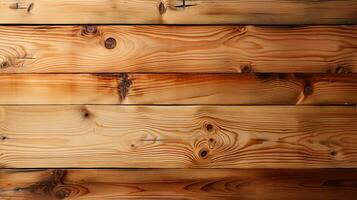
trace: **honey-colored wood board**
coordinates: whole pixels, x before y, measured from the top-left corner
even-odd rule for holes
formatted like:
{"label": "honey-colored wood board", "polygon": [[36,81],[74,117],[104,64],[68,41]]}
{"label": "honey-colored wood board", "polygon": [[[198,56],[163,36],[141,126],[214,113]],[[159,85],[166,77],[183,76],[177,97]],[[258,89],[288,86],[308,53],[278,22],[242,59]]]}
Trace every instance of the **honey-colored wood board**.
{"label": "honey-colored wood board", "polygon": [[68,167],[99,168],[109,167],[132,168],[350,168],[357,167],[357,108],[353,106],[324,106],[320,107],[308,106],[146,106],[96,106],[0,106],[0,167],[5,168],[64,168]]}
{"label": "honey-colored wood board", "polygon": [[355,0],[303,1],[265,0],[133,0],[129,1],[117,0],[105,1],[107,0],[63,0],[59,1],[47,0],[2,0],[0,3],[0,11],[3,15],[0,19],[0,23],[11,24],[17,23],[24,24],[86,24],[90,23],[101,24],[213,24],[325,24],[357,24],[357,4]]}
{"label": "honey-colored wood board", "polygon": [[274,104],[285,105],[304,105],[308,104],[318,105],[357,104],[357,74],[340,75],[310,74],[197,74],[30,74],[0,74],[0,104],[14,105],[21,104],[144,104],[159,104],[163,105],[174,104],[208,104],[225,105],[229,104],[252,105],[270,105]]}
{"label": "honey-colored wood board", "polygon": [[209,72],[221,73],[242,72],[274,72],[278,73],[297,72],[343,73],[357,72],[357,26],[312,26],[302,27],[212,26],[70,26],[0,26],[0,73],[78,73],[147,72],[196,72],[200,73]]}
{"label": "honey-colored wood board", "polygon": [[228,199],[257,200],[265,199],[270,200],[281,199],[302,200],[306,198],[320,200],[353,199],[357,194],[357,169],[296,169],[292,170],[286,169],[131,169],[109,170],[38,170],[0,170],[0,198],[10,200],[68,199],[67,200],[97,199],[182,199],[217,199],[221,200]]}

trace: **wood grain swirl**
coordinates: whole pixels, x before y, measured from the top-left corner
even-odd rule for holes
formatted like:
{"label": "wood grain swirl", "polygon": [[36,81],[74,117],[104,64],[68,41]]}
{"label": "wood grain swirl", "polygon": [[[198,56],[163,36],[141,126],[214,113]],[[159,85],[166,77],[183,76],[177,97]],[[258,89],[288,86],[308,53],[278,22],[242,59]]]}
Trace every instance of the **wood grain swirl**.
{"label": "wood grain swirl", "polygon": [[225,72],[241,72],[245,73],[256,72],[275,72],[279,73],[298,72],[343,73],[357,72],[357,26],[323,26],[287,27],[228,26],[95,26],[0,26],[0,73],[60,73],[79,72],[83,73],[144,72]]}
{"label": "wood grain swirl", "polygon": [[302,74],[30,74],[0,74],[0,104],[14,105],[21,104],[135,104],[156,104],[161,105],[178,104],[182,105],[189,104],[205,104],[226,105],[230,104],[253,105],[339,105],[357,105],[357,75],[353,74],[346,75]]}
{"label": "wood grain swirl", "polygon": [[0,158],[0,167],[5,168],[24,168],[79,167],[90,168],[94,167],[155,168],[350,168],[357,167],[357,109],[353,106],[342,107],[286,106],[250,106],[244,107],[232,106],[114,106],[0,106],[0,131],[1,135]]}
{"label": "wood grain swirl", "polygon": [[353,0],[329,0],[317,1],[307,0],[303,1],[289,0],[134,0],[129,1],[119,0],[63,0],[59,1],[49,0],[2,0],[0,4],[0,11],[3,15],[0,19],[0,23],[5,24],[12,24],[16,23],[25,24],[130,24],[224,24],[357,24],[357,3]]}
{"label": "wood grain swirl", "polygon": [[128,169],[112,170],[38,170],[0,170],[0,198],[10,200],[28,200],[51,199],[55,200],[64,199],[69,200],[76,199],[81,200],[104,199],[186,199],[190,200],[197,199],[215,199],[222,200],[231,199],[256,200],[265,199],[269,200],[282,199],[301,200],[306,199],[307,192],[309,199],[324,200],[332,200],[341,199],[341,193],[345,197],[352,197],[357,195],[357,169],[297,169],[293,170],[285,169],[188,169],[142,169],[132,170]]}

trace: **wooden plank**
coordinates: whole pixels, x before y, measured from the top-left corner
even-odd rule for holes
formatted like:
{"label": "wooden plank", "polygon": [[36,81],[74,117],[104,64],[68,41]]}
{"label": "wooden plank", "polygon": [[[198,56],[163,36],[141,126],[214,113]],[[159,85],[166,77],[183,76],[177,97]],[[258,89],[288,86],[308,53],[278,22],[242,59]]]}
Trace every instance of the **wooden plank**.
{"label": "wooden plank", "polygon": [[90,23],[99,24],[128,24],[208,24],[212,23],[217,24],[325,24],[357,24],[357,4],[355,0],[302,1],[266,0],[138,0],[132,1],[114,0],[110,1],[102,0],[65,0],[61,1],[45,0],[25,0],[21,1],[13,0],[2,0],[0,6],[0,11],[2,15],[0,23],[43,24],[86,24]]}
{"label": "wooden plank", "polygon": [[26,73],[35,72],[39,73],[96,72],[102,73],[123,72],[260,72],[274,72],[278,73],[295,72],[335,72],[340,73],[357,72],[357,26],[321,26],[299,27],[266,27],[244,26],[107,26],[87,26],[0,26],[0,73]]}
{"label": "wooden plank", "polygon": [[341,199],[341,195],[345,198],[357,196],[357,169],[297,169],[293,170],[285,169],[212,169],[149,169],[139,170],[122,169],[118,170],[0,170],[0,199],[15,200],[64,199],[96,199],[211,199],[231,199],[254,200],[266,199],[270,200],[281,199],[302,200],[306,198],[320,200]]}
{"label": "wooden plank", "polygon": [[296,106],[249,106],[243,107],[225,106],[108,106],[0,106],[0,131],[1,135],[0,158],[0,167],[5,168],[51,168],[82,167],[89,168],[93,167],[150,168],[352,168],[357,167],[357,109],[353,106],[324,107]]}
{"label": "wooden plank", "polygon": [[314,75],[274,74],[160,74],[30,74],[0,74],[0,104],[14,105],[21,104],[144,104],[214,104],[219,105],[230,104],[253,105],[265,104],[294,105],[320,105],[357,104],[357,74],[341,75],[330,75],[318,74]]}

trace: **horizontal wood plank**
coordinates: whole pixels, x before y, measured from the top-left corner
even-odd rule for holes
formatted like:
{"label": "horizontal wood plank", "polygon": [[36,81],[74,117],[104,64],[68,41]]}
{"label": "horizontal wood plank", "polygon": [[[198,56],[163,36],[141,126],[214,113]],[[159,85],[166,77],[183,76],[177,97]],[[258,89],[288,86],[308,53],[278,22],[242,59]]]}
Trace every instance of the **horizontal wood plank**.
{"label": "horizontal wood plank", "polygon": [[320,200],[333,200],[357,196],[357,169],[298,169],[294,170],[284,169],[209,169],[149,169],[139,170],[121,169],[119,170],[0,170],[0,198],[10,200],[64,199],[70,200],[91,199],[184,199],[212,199],[224,200],[229,199],[258,200],[264,199],[269,200],[281,199],[302,200],[306,198]]}
{"label": "horizontal wood plank", "polygon": [[345,73],[357,72],[357,26],[330,26],[282,27],[228,26],[79,26],[0,26],[0,73],[61,73],[78,72],[82,73],[143,72],[211,72],[220,73],[243,72],[274,72],[278,73],[295,72]]}
{"label": "horizontal wood plank", "polygon": [[332,107],[328,106],[321,107],[299,106],[250,106],[244,107],[228,106],[114,106],[0,106],[0,131],[1,135],[0,146],[0,167],[5,168],[52,168],[81,167],[88,168],[95,167],[148,168],[350,168],[357,167],[357,108],[353,106]]}
{"label": "horizontal wood plank", "polygon": [[11,0],[3,0],[0,4],[0,11],[3,15],[0,19],[1,24],[7,23],[12,24],[16,23],[27,24],[86,24],[90,23],[101,24],[212,24],[295,24],[357,24],[357,3],[353,0],[339,0],[317,1],[310,0],[302,1],[266,0],[137,0],[133,1],[113,0],[109,1],[103,0],[64,0],[60,1],[48,0],[25,0],[21,1]]}
{"label": "horizontal wood plank", "polygon": [[314,75],[292,74],[30,74],[0,74],[0,104],[14,105],[21,104],[135,104],[156,104],[160,105],[177,104],[208,104],[225,105],[229,104],[252,105],[296,105],[320,105],[357,104],[357,74],[341,75],[332,75],[318,74]]}

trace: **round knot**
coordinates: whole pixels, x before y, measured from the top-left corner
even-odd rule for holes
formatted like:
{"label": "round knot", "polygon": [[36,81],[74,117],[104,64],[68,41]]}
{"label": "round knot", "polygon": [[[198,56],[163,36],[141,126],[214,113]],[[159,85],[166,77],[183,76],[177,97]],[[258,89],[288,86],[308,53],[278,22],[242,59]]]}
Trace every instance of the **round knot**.
{"label": "round knot", "polygon": [[114,49],[116,47],[117,43],[115,39],[111,37],[109,39],[108,37],[105,41],[105,47],[108,49]]}

